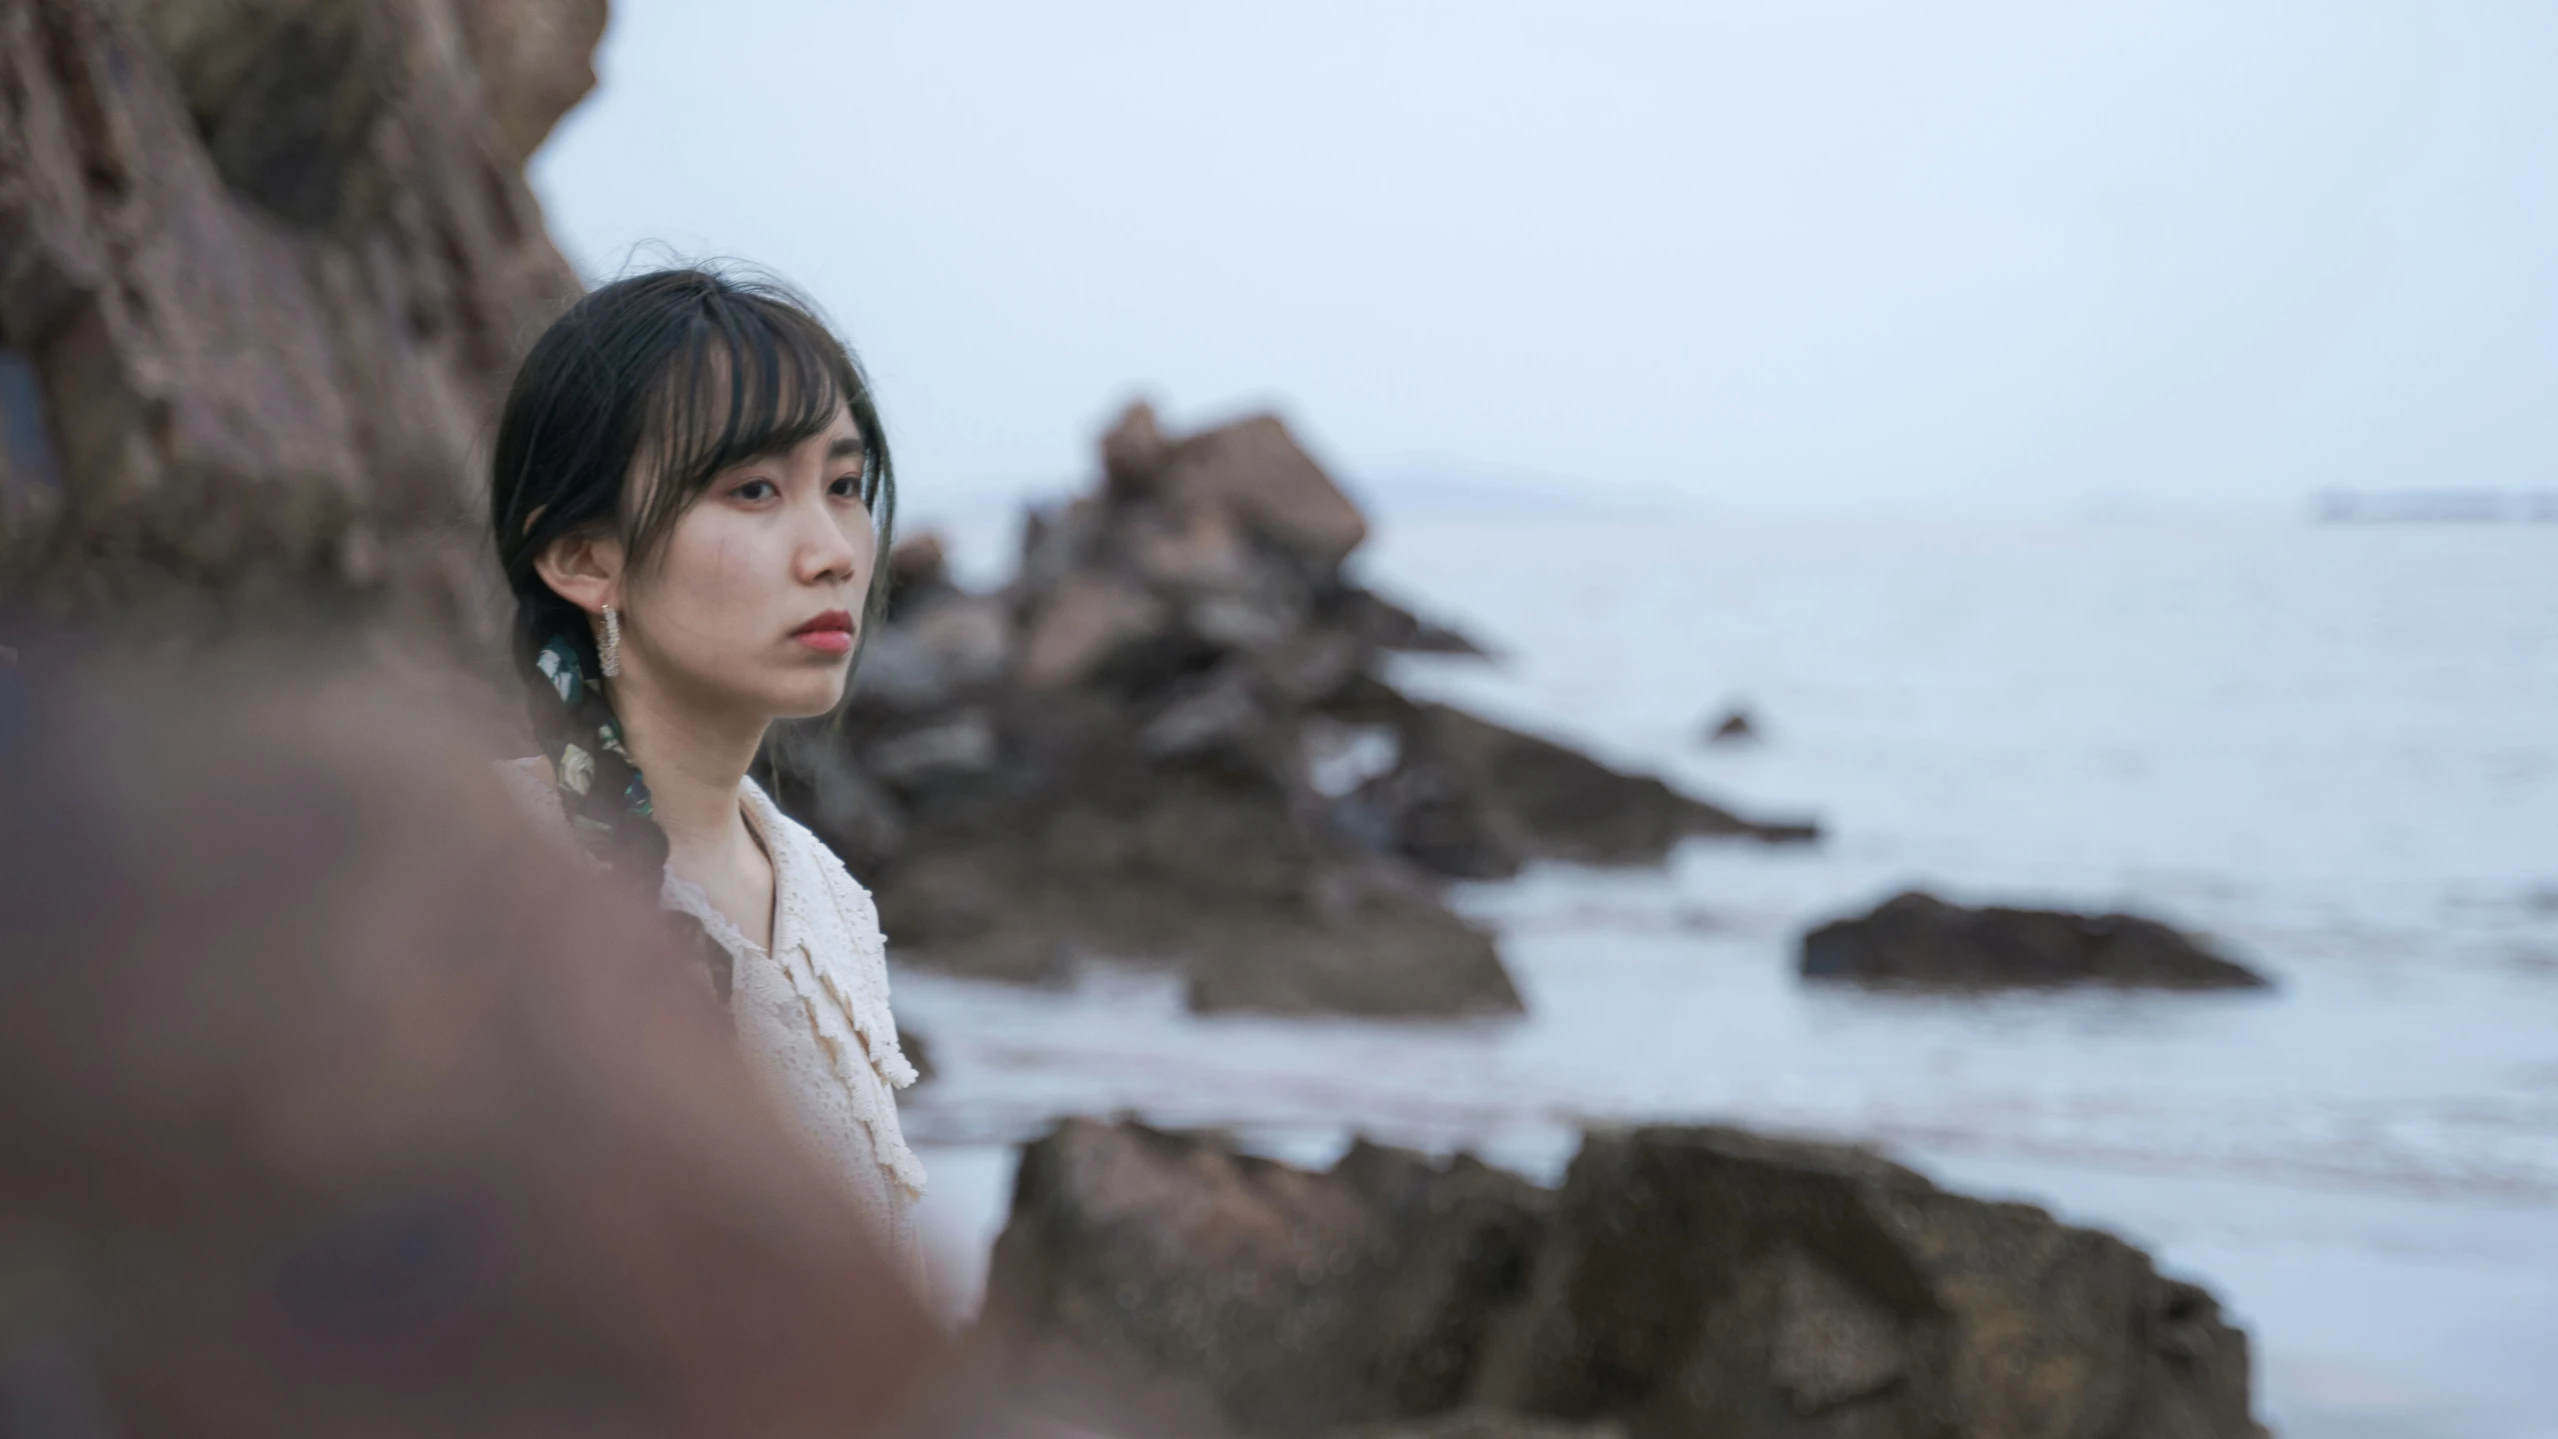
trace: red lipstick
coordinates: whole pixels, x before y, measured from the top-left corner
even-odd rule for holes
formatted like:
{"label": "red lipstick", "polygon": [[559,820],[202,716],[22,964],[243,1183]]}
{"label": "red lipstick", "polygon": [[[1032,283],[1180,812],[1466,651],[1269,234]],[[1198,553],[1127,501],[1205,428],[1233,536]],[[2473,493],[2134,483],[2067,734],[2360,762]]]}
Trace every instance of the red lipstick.
{"label": "red lipstick", "polygon": [[792,632],[793,637],[810,648],[830,654],[845,654],[851,651],[854,635],[854,620],[848,612],[838,609],[827,611],[811,619]]}

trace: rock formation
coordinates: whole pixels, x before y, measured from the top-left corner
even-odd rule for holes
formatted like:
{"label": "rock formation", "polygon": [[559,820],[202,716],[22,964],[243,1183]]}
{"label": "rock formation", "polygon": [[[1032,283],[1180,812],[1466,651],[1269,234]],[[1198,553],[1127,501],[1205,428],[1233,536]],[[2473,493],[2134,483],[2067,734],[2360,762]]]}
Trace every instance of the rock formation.
{"label": "rock formation", "polygon": [[2146,1255],[2109,1235],[2063,1225],[2038,1208],[1947,1194],[1914,1173],[1857,1149],[1771,1140],[1725,1129],[1650,1128],[1587,1138],[1561,1189],[1525,1303],[1484,1356],[1482,1399],[1524,1412],[1621,1418],[1631,1434],[2053,1436],[2170,1439],[2260,1435],[2250,1416],[2248,1344],[2204,1289],[2158,1276]]}
{"label": "rock formation", "polygon": [[1979,989],[2093,984],[2172,989],[2259,988],[2266,980],[2157,921],[2119,913],[2092,915],[2004,908],[1968,909],[1916,891],[1892,898],[1862,917],[1836,920],[1813,929],[1802,939],[1800,971],[1805,978],[1880,985]]}
{"label": "rock formation", "polygon": [[1436,1016],[1515,1011],[1519,1002],[1486,934],[1455,916],[1438,892],[1444,879],[1508,876],[1533,859],[1650,864],[1691,834],[1804,839],[1808,827],[1756,824],[1545,740],[1398,694],[1377,673],[1393,651],[1474,652],[1472,644],[1356,584],[1343,567],[1367,534],[1362,514],[1274,417],[1259,416],[1185,437],[1167,436],[1140,404],[1103,438],[1100,481],[1091,492],[1028,517],[1018,575],[998,594],[969,593],[950,582],[936,541],[912,540],[891,557],[900,581],[888,620],[869,639],[843,728],[791,735],[775,747],[784,800],[872,881],[900,960],[996,979],[1049,981],[1083,955],[1176,966],[1196,1008]]}
{"label": "rock formation", "polygon": [[2060,1224],[2038,1208],[1957,1197],[1869,1153],[1706,1128],[1593,1133],[1554,1195],[1462,1158],[1446,1163],[1362,1143],[1325,1175],[1240,1156],[1212,1140],[1071,1120],[1025,1150],[1008,1225],[995,1251],[983,1327],[991,1342],[1058,1406],[1076,1412],[1137,1396],[1173,1421],[1224,1434],[1608,1434],[1655,1436],[1971,1436],[1975,1439],[2234,1439],[2262,1434],[2250,1418],[2248,1346],[2203,1289],[2160,1277],[2142,1253],[2109,1236]]}
{"label": "rock formation", "polygon": [[1442,1165],[1405,1151],[1359,1144],[1327,1174],[1308,1173],[1194,1138],[1072,1119],[1023,1152],[1011,1217],[992,1258],[983,1322],[1002,1364],[1035,1385],[1077,1387],[1085,1375],[1105,1386],[1085,1397],[1107,1401],[1133,1389],[1159,1414],[1205,1433],[1304,1434],[1447,1411],[1463,1404],[1490,1318],[1524,1294],[1530,1255],[1550,1198],[1523,1181],[1464,1158]]}
{"label": "rock formation", "polygon": [[605,18],[602,0],[23,0],[0,9],[0,481],[0,524],[12,593],[48,608],[97,611],[143,592],[202,587],[233,605],[262,586],[305,596],[313,586],[421,602],[446,630],[473,627],[480,543],[464,525],[480,476],[471,458],[524,344],[579,290],[521,177],[525,157],[593,81],[589,58]]}
{"label": "rock formation", "polygon": [[1514,876],[1527,860],[1550,859],[1597,865],[1657,864],[1678,841],[1693,836],[1735,836],[1767,841],[1809,840],[1818,836],[1812,825],[1750,821],[1680,793],[1656,778],[1623,774],[1562,745],[1504,728],[1445,706],[1407,703],[1385,696],[1350,705],[1392,726],[1401,762],[1355,795],[1399,851],[1437,873],[1466,879]]}
{"label": "rock formation", "polygon": [[1753,743],[1762,737],[1749,709],[1737,705],[1724,711],[1719,718],[1708,723],[1703,731],[1705,740],[1709,744]]}

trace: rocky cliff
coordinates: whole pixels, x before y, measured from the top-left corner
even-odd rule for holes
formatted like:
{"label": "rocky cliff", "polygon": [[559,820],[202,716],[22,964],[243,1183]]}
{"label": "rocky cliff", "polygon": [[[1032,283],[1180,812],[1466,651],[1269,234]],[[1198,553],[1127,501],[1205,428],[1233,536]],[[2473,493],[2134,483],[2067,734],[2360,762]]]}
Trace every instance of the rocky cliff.
{"label": "rocky cliff", "polygon": [[261,590],[374,592],[430,606],[447,629],[480,623],[474,587],[480,544],[466,527],[479,470],[471,461],[523,346],[578,291],[521,176],[525,158],[593,81],[590,56],[604,22],[605,0],[17,0],[0,8],[0,521],[12,591],[47,608],[83,610],[168,587],[220,593],[229,607]]}

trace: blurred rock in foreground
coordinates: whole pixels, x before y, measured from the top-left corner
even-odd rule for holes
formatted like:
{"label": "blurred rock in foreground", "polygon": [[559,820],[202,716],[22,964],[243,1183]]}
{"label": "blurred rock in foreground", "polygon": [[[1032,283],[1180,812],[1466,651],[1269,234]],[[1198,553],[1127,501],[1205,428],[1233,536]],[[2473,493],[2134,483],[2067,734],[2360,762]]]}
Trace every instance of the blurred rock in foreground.
{"label": "blurred rock in foreground", "polygon": [[1054,981],[1085,955],[1177,967],[1196,1009],[1434,1016],[1513,1012],[1520,1003],[1487,935],[1453,914],[1440,895],[1445,879],[1510,876],[1531,860],[1652,864],[1688,835],[1808,839],[1809,827],[1757,824],[1542,739],[1398,694],[1379,675],[1394,651],[1477,652],[1470,642],[1364,589],[1343,568],[1367,534],[1366,519],[1275,418],[1262,415],[1185,437],[1166,436],[1139,404],[1101,442],[1101,479],[1090,493],[1028,517],[1019,572],[999,593],[969,593],[949,581],[935,540],[909,540],[892,559],[901,581],[888,623],[870,638],[846,725],[780,741],[785,800],[872,883],[901,961],[1010,981]]}
{"label": "blurred rock in foreground", "polygon": [[471,527],[482,469],[472,460],[522,348],[580,287],[545,232],[521,168],[556,119],[588,89],[606,0],[16,0],[0,17],[0,416],[0,553],[8,597],[45,613],[93,616],[143,600],[197,594],[235,611],[260,596],[307,604],[317,595],[385,598],[431,628],[464,633],[486,624],[478,589],[483,542]]}
{"label": "blurred rock in foreground", "polygon": [[1975,989],[2089,984],[2168,989],[2263,988],[2268,981],[2159,922],[2120,913],[2092,915],[2004,908],[1967,909],[1917,891],[1895,896],[1864,916],[1837,920],[1811,930],[1802,940],[1800,970],[1805,978],[1881,985]]}
{"label": "blurred rock in foreground", "polygon": [[2263,1433],[2250,1418],[2248,1345],[2204,1289],[2160,1277],[2143,1253],[2107,1235],[2060,1224],[2038,1208],[1962,1198],[1867,1152],[1704,1128],[1591,1133],[1556,1194],[1461,1158],[1447,1163],[1363,1143],[1323,1175],[1237,1154],[1212,1140],[1071,1120],[1024,1151],[1009,1222],[993,1256],[983,1329],[994,1351],[1068,1414],[1137,1397],[1168,1420],[1257,1439],[1309,1434],[1726,1436],[1909,1436],[1913,1439],[2250,1439]]}
{"label": "blurred rock in foreground", "polygon": [[309,662],[214,673],[198,663],[65,667],[51,647],[0,674],[0,1179],[0,1430],[13,1435],[706,1436],[879,1433],[953,1357],[834,1177],[810,1155],[740,1059],[731,1025],[648,896],[622,893],[533,834],[425,680]]}

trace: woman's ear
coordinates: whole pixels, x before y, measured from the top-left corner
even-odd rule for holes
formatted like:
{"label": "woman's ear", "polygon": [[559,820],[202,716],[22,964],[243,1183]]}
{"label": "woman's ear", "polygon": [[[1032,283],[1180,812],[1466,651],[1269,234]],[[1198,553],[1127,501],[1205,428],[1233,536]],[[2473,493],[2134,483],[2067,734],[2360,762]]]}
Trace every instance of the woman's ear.
{"label": "woman's ear", "polygon": [[590,528],[554,539],[535,559],[535,567],[542,580],[558,595],[592,615],[600,612],[607,603],[619,606],[625,555],[621,540]]}

